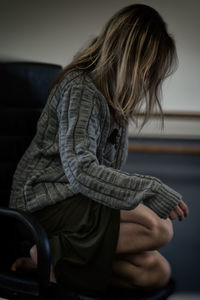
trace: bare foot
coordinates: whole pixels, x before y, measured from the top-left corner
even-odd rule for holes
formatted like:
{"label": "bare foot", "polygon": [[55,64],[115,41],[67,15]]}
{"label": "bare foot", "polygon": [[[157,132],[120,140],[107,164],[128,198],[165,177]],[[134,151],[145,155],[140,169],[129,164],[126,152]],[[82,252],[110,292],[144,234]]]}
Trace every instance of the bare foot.
{"label": "bare foot", "polygon": [[[22,272],[32,271],[37,269],[37,247],[35,244],[30,250],[30,257],[23,257],[16,259],[16,261],[12,264],[11,269],[11,271],[24,271]],[[53,268],[53,265],[51,265],[50,268],[50,276],[49,281],[55,283],[56,283],[56,279]]]}
{"label": "bare foot", "polygon": [[38,267],[37,266],[33,261],[31,258],[25,257],[20,257],[22,258],[17,258],[15,262],[12,264],[11,269],[13,271],[18,271],[16,270],[21,271],[21,270],[28,271],[34,270]]}

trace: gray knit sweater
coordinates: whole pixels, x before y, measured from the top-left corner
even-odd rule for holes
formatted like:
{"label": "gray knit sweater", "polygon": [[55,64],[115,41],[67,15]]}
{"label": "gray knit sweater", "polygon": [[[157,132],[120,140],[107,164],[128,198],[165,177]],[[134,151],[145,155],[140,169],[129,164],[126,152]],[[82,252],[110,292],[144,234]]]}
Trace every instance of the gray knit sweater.
{"label": "gray knit sweater", "polygon": [[13,179],[10,203],[10,208],[16,208],[33,212],[66,199],[76,194],[80,193],[104,205],[117,209],[132,209],[142,202],[163,218],[167,217],[172,209],[176,207],[181,198],[180,194],[164,184],[157,178],[135,174],[129,174],[120,170],[126,159],[128,146],[127,126],[121,127],[115,122],[109,109],[106,99],[93,83],[92,77],[84,76],[81,72],[73,71],[65,76],[63,80],[52,90],[37,125],[37,132],[30,145],[19,163]]}

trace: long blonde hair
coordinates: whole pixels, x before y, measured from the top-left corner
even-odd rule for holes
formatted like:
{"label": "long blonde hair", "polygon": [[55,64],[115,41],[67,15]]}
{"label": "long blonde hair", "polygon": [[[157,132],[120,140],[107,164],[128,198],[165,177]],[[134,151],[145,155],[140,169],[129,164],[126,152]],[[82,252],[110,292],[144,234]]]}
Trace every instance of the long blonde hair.
{"label": "long blonde hair", "polygon": [[91,73],[95,74],[95,84],[104,95],[110,107],[114,114],[116,121],[121,124],[129,119],[136,120],[140,112],[144,113],[144,125],[155,110],[158,109],[162,117],[162,109],[160,101],[162,81],[173,72],[176,66],[177,59],[175,43],[172,37],[168,34],[165,22],[156,10],[146,5],[140,4],[134,4],[126,7],[117,12],[107,23],[98,37],[93,40],[87,48],[77,53],[73,60],[64,70],[57,80],[58,81],[67,73],[73,70],[81,70],[86,74]]}

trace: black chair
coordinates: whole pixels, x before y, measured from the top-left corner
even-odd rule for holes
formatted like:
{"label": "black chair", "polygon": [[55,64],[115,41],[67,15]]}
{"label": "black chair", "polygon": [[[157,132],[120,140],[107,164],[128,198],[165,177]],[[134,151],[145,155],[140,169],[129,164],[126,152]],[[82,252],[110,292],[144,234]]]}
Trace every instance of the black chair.
{"label": "black chair", "polygon": [[[50,250],[48,240],[45,231],[31,215],[25,212],[7,209],[13,175],[18,162],[31,141],[36,129],[36,124],[48,96],[48,91],[50,86],[62,68],[57,65],[38,63],[26,63],[18,62],[16,63],[0,63],[1,100],[0,103],[0,137],[1,141],[0,154],[0,191],[1,195],[0,210],[0,232],[1,236],[0,259],[0,296],[8,298],[27,297],[28,300],[33,296],[44,297],[48,289],[48,285],[50,262]],[[22,256],[28,256],[29,249],[32,243],[37,243],[39,259],[37,276],[33,278],[19,274],[10,271],[10,267],[17,257]],[[22,233],[22,227],[25,234],[24,237]]]}
{"label": "black chair", "polygon": [[[33,296],[37,297],[41,296],[45,297],[49,282],[50,264],[50,250],[48,240],[45,232],[35,219],[30,215],[21,211],[7,209],[5,208],[0,208],[0,222],[2,242],[0,250],[0,295],[5,297],[14,298],[22,296],[27,296],[27,300]],[[11,265],[18,256],[28,256],[28,251],[32,244],[36,244],[39,250],[37,275],[33,277],[27,274],[22,274],[10,271]],[[26,232],[26,236],[20,234],[20,227]]]}
{"label": "black chair", "polygon": [[55,78],[60,72],[62,68],[57,65],[37,63],[0,63],[0,77],[1,89],[0,112],[0,137],[1,141],[0,154],[0,165],[1,163],[0,180],[1,206],[7,206],[13,174],[16,168],[17,163],[28,146],[36,130],[36,124],[47,99],[50,86]]}
{"label": "black chair", "polygon": [[[36,124],[48,96],[49,89],[53,81],[62,69],[60,66],[51,64],[37,63],[15,62],[17,63],[0,63],[1,100],[0,103],[0,137],[1,141],[0,154],[0,191],[1,195],[0,210],[0,234],[1,238],[0,257],[0,297],[4,297],[8,299],[39,299],[43,300],[60,299],[121,299],[152,300],[167,299],[167,296],[171,294],[174,288],[174,283],[172,280],[165,288],[149,293],[142,291],[135,292],[123,289],[109,289],[101,294],[94,293],[90,291],[73,291],[58,284],[51,284],[48,282],[50,269],[50,250],[48,240],[45,231],[37,221],[29,213],[17,210],[9,209],[8,204],[13,174],[16,168],[18,162],[31,141],[36,129]],[[11,272],[10,267],[17,257],[24,256],[28,256],[30,247],[36,243],[38,250],[38,266],[35,274],[26,274],[18,272]]]}

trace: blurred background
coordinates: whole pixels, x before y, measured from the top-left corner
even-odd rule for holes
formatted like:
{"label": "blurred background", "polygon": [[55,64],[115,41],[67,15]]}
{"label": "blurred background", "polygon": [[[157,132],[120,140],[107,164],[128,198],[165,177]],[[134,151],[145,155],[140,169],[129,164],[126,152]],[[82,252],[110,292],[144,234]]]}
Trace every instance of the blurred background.
{"label": "blurred background", "polygon": [[200,300],[200,223],[199,219],[200,205],[199,197],[200,191],[200,101],[199,97],[200,75],[200,0],[170,0],[166,1],[156,0],[138,1],[118,0],[40,0],[31,1],[27,0],[12,1],[8,0],[0,0],[0,62],[14,62],[18,61],[54,63],[64,67],[69,63],[78,50],[86,46],[90,40],[99,34],[106,21],[118,10],[127,5],[135,3],[141,3],[149,5],[158,10],[168,25],[169,31],[175,38],[179,60],[179,67],[175,74],[164,83],[163,90],[163,108],[165,115],[165,126],[162,130],[160,121],[156,115],[140,132],[132,123],[129,130],[129,154],[127,163],[124,169],[131,173],[141,173],[156,176],[180,192],[190,209],[190,216],[182,223],[174,221],[175,238],[166,248],[161,250],[172,264],[173,274],[177,282],[177,293],[188,294],[199,294]]}

